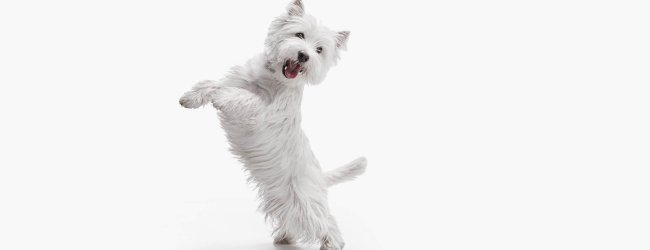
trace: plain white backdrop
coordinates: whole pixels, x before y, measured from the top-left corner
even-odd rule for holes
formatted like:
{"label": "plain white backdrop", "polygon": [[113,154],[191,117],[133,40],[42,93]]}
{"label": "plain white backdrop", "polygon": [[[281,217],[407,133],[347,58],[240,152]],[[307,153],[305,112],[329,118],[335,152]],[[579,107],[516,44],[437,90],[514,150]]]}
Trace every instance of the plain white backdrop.
{"label": "plain white backdrop", "polygon": [[[370,160],[367,173],[357,180],[331,188],[330,203],[350,249],[650,249],[650,216],[650,9],[646,1],[385,1],[305,0],[306,9],[332,28],[352,31],[347,52],[322,85],[306,88],[303,125],[324,168],[330,169],[363,154]],[[255,193],[229,151],[213,107],[189,111],[178,106],[178,98],[198,80],[220,78],[230,67],[261,51],[270,20],[282,12],[288,0],[240,1],[0,1],[0,249],[182,249],[215,250],[273,249],[269,229],[258,212]]]}

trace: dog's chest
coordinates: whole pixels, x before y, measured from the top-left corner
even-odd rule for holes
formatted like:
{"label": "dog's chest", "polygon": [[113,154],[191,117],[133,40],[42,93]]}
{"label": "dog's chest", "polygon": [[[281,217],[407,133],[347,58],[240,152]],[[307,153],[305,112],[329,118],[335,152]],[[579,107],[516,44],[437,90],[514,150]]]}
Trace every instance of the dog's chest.
{"label": "dog's chest", "polygon": [[229,138],[236,149],[244,154],[252,153],[257,154],[291,154],[299,152],[305,139],[300,126],[301,121],[300,106],[302,95],[302,89],[289,88],[270,91],[256,91],[261,100],[264,100],[264,105],[257,106],[258,110],[250,113],[255,114],[254,121],[254,125],[247,127],[229,126],[225,129],[229,132]]}
{"label": "dog's chest", "polygon": [[276,140],[290,140],[292,135],[301,131],[300,125],[301,119],[300,108],[300,104],[302,96],[301,92],[296,93],[295,91],[286,91],[273,97],[263,113],[262,126],[258,127],[261,131],[257,132],[263,132],[272,133]]}
{"label": "dog's chest", "polygon": [[[274,169],[295,169],[296,166],[304,166],[312,154],[309,147],[307,138],[305,136],[300,125],[301,121],[300,106],[301,96],[302,92],[285,92],[269,98],[269,102],[264,106],[259,114],[258,121],[252,132],[246,134],[246,138],[241,138],[237,143],[233,143],[236,149],[235,152],[240,154],[246,161],[250,167],[260,165],[267,167],[272,166],[278,166]],[[253,176],[264,176],[269,173],[262,174],[258,171],[253,171]],[[286,175],[292,172],[285,172]]]}

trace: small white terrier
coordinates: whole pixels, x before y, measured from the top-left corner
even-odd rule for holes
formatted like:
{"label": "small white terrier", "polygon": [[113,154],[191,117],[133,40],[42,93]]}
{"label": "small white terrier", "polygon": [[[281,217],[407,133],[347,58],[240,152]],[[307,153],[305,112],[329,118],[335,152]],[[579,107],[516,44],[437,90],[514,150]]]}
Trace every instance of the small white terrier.
{"label": "small white terrier", "polygon": [[260,208],[274,227],[273,235],[275,244],[291,244],[297,241],[308,242],[320,241],[322,249],[341,249],[345,245],[334,218],[330,213],[327,201],[327,187],[344,181],[351,180],[365,171],[366,159],[362,157],[334,170],[323,172],[310,147],[308,140],[300,126],[301,120],[300,108],[304,85],[321,83],[330,67],[336,64],[340,51],[345,49],[350,31],[335,32],[321,25],[313,16],[306,14],[301,0],[294,0],[288,7],[287,12],[272,21],[265,43],[265,52],[253,58],[242,66],[234,66],[230,74],[220,81],[202,81],[181,97],[180,104],[187,108],[198,108],[210,102],[220,111],[221,124],[227,135],[233,154],[238,157],[250,174],[249,181],[255,183],[262,201]]}

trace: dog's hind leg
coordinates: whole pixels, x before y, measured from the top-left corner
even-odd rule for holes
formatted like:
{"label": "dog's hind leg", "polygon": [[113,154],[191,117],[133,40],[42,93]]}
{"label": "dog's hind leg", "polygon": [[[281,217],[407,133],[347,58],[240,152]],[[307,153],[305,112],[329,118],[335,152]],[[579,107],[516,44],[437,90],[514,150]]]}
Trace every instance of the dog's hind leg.
{"label": "dog's hind leg", "polygon": [[322,238],[321,242],[321,246],[320,250],[340,250],[344,247],[345,243],[343,240],[337,224],[333,216],[331,214],[328,219],[328,231],[326,235]]}
{"label": "dog's hind leg", "polygon": [[292,237],[285,233],[282,233],[275,237],[274,242],[274,244],[283,245],[295,244],[296,243],[294,239]]}

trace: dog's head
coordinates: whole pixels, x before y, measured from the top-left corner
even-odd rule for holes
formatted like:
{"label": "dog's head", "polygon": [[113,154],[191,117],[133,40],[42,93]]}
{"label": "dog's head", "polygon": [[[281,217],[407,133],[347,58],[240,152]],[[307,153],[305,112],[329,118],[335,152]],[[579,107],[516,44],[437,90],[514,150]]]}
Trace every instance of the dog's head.
{"label": "dog's head", "polygon": [[314,84],[322,82],[331,66],[335,65],[339,57],[339,52],[345,49],[350,32],[346,31],[336,32],[324,26],[312,16],[305,13],[303,4],[301,0],[293,0],[287,8],[287,12],[276,18],[271,25],[265,43],[266,47],[265,52],[269,62],[269,67],[279,77],[288,82],[303,82]]}

